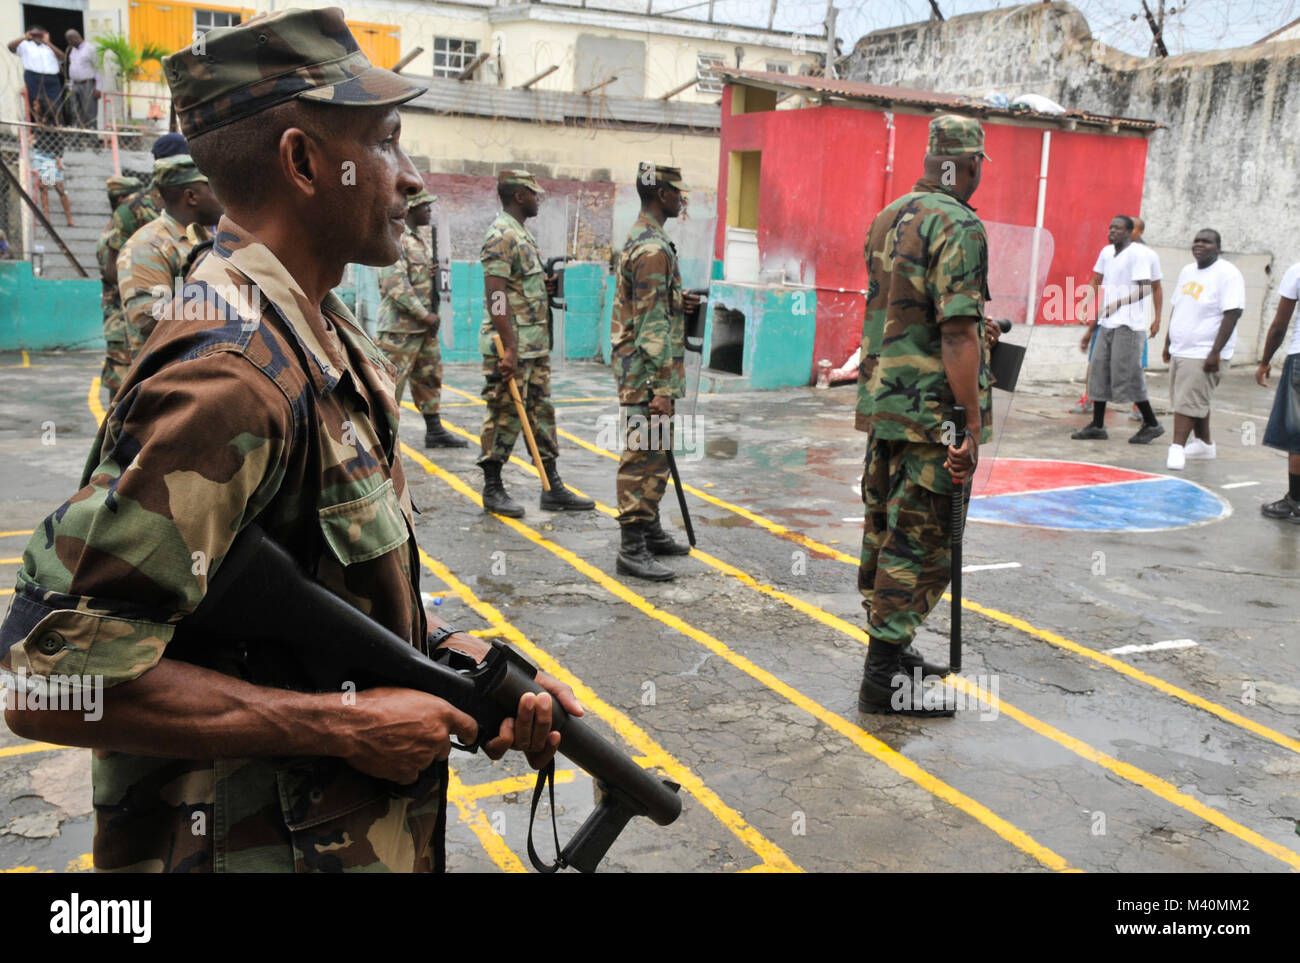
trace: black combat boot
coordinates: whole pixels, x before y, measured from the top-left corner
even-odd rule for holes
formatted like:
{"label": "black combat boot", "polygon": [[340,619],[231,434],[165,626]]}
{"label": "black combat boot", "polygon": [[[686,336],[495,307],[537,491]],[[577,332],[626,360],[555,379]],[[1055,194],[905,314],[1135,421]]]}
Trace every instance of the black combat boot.
{"label": "black combat boot", "polygon": [[657,562],[646,546],[645,524],[639,522],[621,523],[621,545],[617,560],[616,569],[618,573],[655,581],[666,581],[675,578],[675,572]]}
{"label": "black combat boot", "polygon": [[646,548],[654,555],[688,555],[691,550],[690,545],[677,542],[662,528],[660,517],[656,512],[654,519],[645,525],[644,529]]}
{"label": "black combat boot", "polygon": [[435,414],[425,414],[426,433],[424,443],[425,448],[460,448],[467,447],[467,441],[448,432],[442,425],[439,415]]}
{"label": "black combat boot", "polygon": [[948,664],[939,662],[930,662],[910,643],[901,649],[899,662],[902,670],[911,676],[915,668],[920,668],[924,677],[936,676],[941,679],[950,673],[950,668]]}
{"label": "black combat boot", "polygon": [[859,712],[926,717],[948,717],[955,714],[955,709],[945,707],[943,698],[937,694],[930,698],[939,704],[926,709],[920,686],[914,685],[915,677],[904,672],[900,664],[902,646],[871,638],[858,698]]}
{"label": "black combat boot", "polygon": [[544,489],[540,498],[540,509],[552,511],[578,511],[593,510],[596,504],[592,499],[580,497],[565,487],[560,477],[554,460],[543,460],[543,465],[550,487],[549,491]]}
{"label": "black combat boot", "polygon": [[525,509],[508,496],[501,479],[502,463],[490,460],[481,464],[485,479],[482,497],[484,511],[515,518],[524,517]]}

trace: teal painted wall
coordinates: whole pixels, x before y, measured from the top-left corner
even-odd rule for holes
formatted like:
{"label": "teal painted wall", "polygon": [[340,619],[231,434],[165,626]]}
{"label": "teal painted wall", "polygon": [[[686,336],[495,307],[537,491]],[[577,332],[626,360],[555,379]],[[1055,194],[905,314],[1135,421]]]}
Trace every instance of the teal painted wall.
{"label": "teal painted wall", "polygon": [[0,261],[0,350],[47,350],[59,348],[104,349],[100,300],[101,286],[99,279],[52,280],[32,276],[30,261]]}
{"label": "teal painted wall", "polygon": [[[612,308],[607,272],[603,264],[591,262],[576,262],[566,270],[565,299],[569,309],[564,313],[565,358],[579,360],[599,357],[608,352],[608,318]],[[444,362],[479,362],[478,335],[484,312],[482,267],[478,261],[452,261],[451,266],[450,331],[446,312],[443,316],[442,341]]]}
{"label": "teal painted wall", "polygon": [[809,384],[816,327],[816,290],[733,284],[715,280],[711,286],[704,336],[705,341],[704,366],[710,368],[713,343],[715,310],[720,306],[744,314],[744,339],[741,374],[751,389],[768,389]]}

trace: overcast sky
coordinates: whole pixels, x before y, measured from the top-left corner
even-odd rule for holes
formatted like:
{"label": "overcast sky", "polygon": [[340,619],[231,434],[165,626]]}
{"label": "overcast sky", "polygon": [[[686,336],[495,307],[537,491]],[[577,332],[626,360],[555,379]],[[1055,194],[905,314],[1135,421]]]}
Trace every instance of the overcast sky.
{"label": "overcast sky", "polygon": [[[1181,0],[1169,7],[1177,11],[1167,15],[1165,38],[1170,53],[1248,45],[1300,16],[1300,1],[1291,0]],[[1141,0],[1074,0],[1075,6],[1085,15],[1094,35],[1111,46],[1142,56],[1147,56],[1151,35],[1142,12]],[[930,17],[929,0],[834,0],[839,13],[837,31],[846,51],[864,34],[882,28],[921,21]],[[814,33],[820,32],[826,16],[827,0],[778,0],[776,24],[777,28]],[[766,25],[771,0],[715,0],[715,20]],[[1016,3],[987,0],[936,0],[944,16],[1020,5]],[[654,0],[654,11],[659,14],[698,3],[678,16],[704,16],[707,5],[694,0]],[[1160,0],[1146,0],[1154,10]]]}

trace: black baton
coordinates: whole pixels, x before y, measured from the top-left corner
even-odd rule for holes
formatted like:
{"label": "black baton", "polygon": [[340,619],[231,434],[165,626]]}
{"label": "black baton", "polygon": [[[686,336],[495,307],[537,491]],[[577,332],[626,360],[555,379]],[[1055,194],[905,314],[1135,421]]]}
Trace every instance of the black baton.
{"label": "black baton", "polygon": [[692,548],[696,546],[696,540],[676,462],[671,448],[666,451],[669,468],[676,492],[678,501],[689,543]]}
{"label": "black baton", "polygon": [[[965,482],[960,485],[955,484],[951,496],[951,593],[950,644],[949,660],[951,671],[956,674],[961,671],[961,652],[962,646],[961,623],[962,591],[962,539],[964,523],[964,502]],[[955,430],[954,447],[961,448],[966,442],[966,409],[962,406],[954,406],[953,419]]]}

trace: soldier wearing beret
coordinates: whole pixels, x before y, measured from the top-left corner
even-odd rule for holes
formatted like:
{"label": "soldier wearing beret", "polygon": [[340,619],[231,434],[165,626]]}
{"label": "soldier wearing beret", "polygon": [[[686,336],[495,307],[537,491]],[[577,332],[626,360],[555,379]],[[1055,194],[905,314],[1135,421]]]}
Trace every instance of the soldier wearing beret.
{"label": "soldier wearing beret", "polygon": [[[106,351],[101,378],[102,387],[107,388],[111,397],[121,385],[131,361],[118,282],[117,262],[120,246],[113,246],[118,235],[111,216],[97,243],[96,255],[101,274],[101,303]],[[122,200],[141,189],[140,181],[134,177],[115,175],[108,178],[106,182],[110,211],[114,211]]]}
{"label": "soldier wearing beret", "polygon": [[[887,206],[872,222],[865,244],[868,287],[862,344],[856,428],[870,433],[862,480],[865,520],[859,579],[870,642],[858,700],[861,712],[951,716],[952,709],[924,707],[920,692],[910,692],[915,671],[942,677],[949,667],[924,660],[912,645],[917,628],[935,606],[949,582],[951,561],[951,493],[974,472],[979,444],[991,439],[991,393],[984,319],[988,263],[986,232],[969,200],[979,184],[985,159],[983,127],[973,118],[945,114],[931,121],[924,174],[911,191]],[[967,410],[968,434],[962,447],[951,446],[951,416],[955,404]]]}
{"label": "soldier wearing beret", "polygon": [[382,298],[377,325],[377,342],[397,371],[395,397],[400,405],[405,384],[410,380],[412,399],[423,415],[426,424],[425,447],[467,447],[467,442],[447,431],[442,425],[439,414],[442,368],[439,338],[436,245],[432,253],[418,230],[431,224],[431,203],[437,198],[423,189],[407,199],[406,230],[402,236],[401,255],[396,263],[379,271],[379,287]]}
{"label": "soldier wearing beret", "polygon": [[678,168],[642,162],[635,181],[642,208],[623,247],[619,261],[611,337],[612,361],[626,432],[616,478],[621,541],[616,566],[618,572],[654,581],[672,580],[675,571],[657,562],[655,555],[689,555],[690,547],[674,540],[663,528],[658,508],[669,479],[668,452],[672,446],[674,403],[684,392],[685,313],[698,306],[698,295],[684,295],[675,246],[664,231],[664,222],[681,214],[686,185]]}
{"label": "soldier wearing beret", "polygon": [[[485,380],[482,395],[488,406],[481,432],[481,454],[478,463],[484,473],[483,510],[511,517],[523,517],[525,509],[510,498],[501,480],[502,469],[523,429],[508,386],[508,379],[515,379],[551,489],[542,491],[540,507],[545,510],[594,510],[594,501],[576,495],[565,487],[556,467],[558,448],[554,409],[550,397],[550,342],[548,299],[555,289],[555,278],[546,276],[536,240],[523,224],[538,213],[539,199],[545,192],[528,170],[506,169],[498,174],[498,195],[504,207],[487,232],[481,251],[485,290],[485,316],[478,336]],[[505,355],[498,358],[492,334],[501,336]]]}
{"label": "soldier wearing beret", "polygon": [[[481,659],[487,645],[431,620],[422,605],[410,499],[397,450],[399,415],[387,362],[333,293],[348,262],[384,266],[398,259],[409,197],[421,188],[420,175],[400,147],[398,106],[426,89],[405,77],[371,66],[336,8],[283,11],[207,32],[202,56],[187,48],[165,59],[163,69],[189,149],[225,205],[211,252],[195,265],[187,281],[207,298],[158,328],[131,369],[96,439],[78,492],[47,518],[27,548],[10,609],[0,631],[0,668],[35,675],[93,676],[103,680],[102,717],[92,723],[75,711],[7,710],[6,723],[21,737],[94,748],[95,869],[165,872],[426,871],[441,868],[449,740],[477,738],[474,719],[434,696],[398,687],[320,694],[307,678],[295,677],[245,638],[197,639],[182,619],[201,602],[238,534],[254,520],[321,584],[422,651],[444,644]],[[484,746],[494,758],[513,745],[546,766],[556,747],[549,694],[522,696],[518,710]],[[540,680],[571,712],[582,713],[568,688],[542,673]],[[338,176],[346,160],[355,164],[355,183]]]}
{"label": "soldier wearing beret", "polygon": [[191,156],[181,154],[157,160],[154,166],[154,181],[164,204],[162,214],[136,231],[123,246],[117,261],[118,285],[125,318],[126,334],[131,360],[138,358],[146,341],[159,321],[162,306],[170,302],[175,280],[181,276],[188,257],[195,243],[195,235],[187,230],[192,225],[203,227],[215,225],[222,212],[222,206],[213,192],[207,177],[195,164]]}

